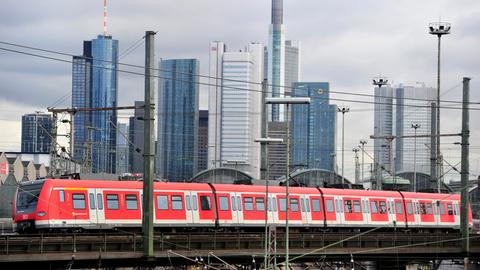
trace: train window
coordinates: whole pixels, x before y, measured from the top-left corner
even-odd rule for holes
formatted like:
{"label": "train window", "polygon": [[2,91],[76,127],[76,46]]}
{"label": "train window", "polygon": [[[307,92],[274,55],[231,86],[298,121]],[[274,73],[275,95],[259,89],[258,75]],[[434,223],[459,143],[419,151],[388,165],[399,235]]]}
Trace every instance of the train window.
{"label": "train window", "polygon": [[408,215],[412,215],[413,213],[412,203],[411,202],[407,202],[406,207],[407,205],[407,211]]}
{"label": "train window", "polygon": [[98,208],[99,210],[103,210],[103,201],[102,194],[97,194],[97,200]]}
{"label": "train window", "polygon": [[90,209],[95,209],[95,198],[93,193],[90,193],[89,196],[89,201]]}
{"label": "train window", "polygon": [[209,196],[200,196],[200,202],[201,210],[211,210],[211,200]]}
{"label": "train window", "polygon": [[445,215],[446,213],[445,209],[445,205],[442,203],[441,202],[439,207],[440,209],[440,215]]}
{"label": "train window", "polygon": [[301,198],[301,210],[302,212],[306,212],[305,207],[305,203],[304,198]]}
{"label": "train window", "polygon": [[344,200],[345,208],[345,212],[348,213],[352,213],[352,201],[350,200]]}
{"label": "train window", "polygon": [[387,209],[386,202],[384,201],[380,201],[379,204],[379,212],[380,214],[384,214],[387,213]]}
{"label": "train window", "polygon": [[264,198],[257,198],[255,199],[256,205],[256,210],[259,211],[265,211],[265,207]]}
{"label": "train window", "polygon": [[219,207],[221,211],[225,211],[229,210],[229,206],[228,197],[226,196],[220,196],[219,199]]}
{"label": "train window", "polygon": [[197,196],[198,195],[194,195],[192,196],[193,210],[197,210],[198,209]]}
{"label": "train window", "polygon": [[312,211],[315,212],[321,212],[320,204],[320,200],[318,199],[314,199],[310,200],[312,201]]}
{"label": "train window", "polygon": [[235,211],[236,211],[236,205],[235,196],[231,196],[231,200],[232,210]]}
{"label": "train window", "polygon": [[125,195],[126,207],[129,210],[137,210],[138,208],[138,204],[137,195],[131,194],[127,194],[129,195]]}
{"label": "train window", "polygon": [[106,195],[107,205],[107,209],[115,210],[119,209],[119,205],[118,196],[117,194],[108,194]]}
{"label": "train window", "polygon": [[172,210],[183,210],[183,200],[181,195],[172,195],[171,198]]}
{"label": "train window", "polygon": [[307,213],[308,212],[310,212],[310,203],[308,198],[304,200],[307,202],[305,204]]}
{"label": "train window", "polygon": [[286,199],[284,198],[279,198],[279,204],[280,208],[279,206],[281,212],[286,212]]}
{"label": "train window", "polygon": [[190,196],[188,195],[186,195],[186,210],[191,210],[191,203]]}
{"label": "train window", "polygon": [[453,211],[452,204],[448,203],[447,206],[448,211],[448,215],[453,215]]}
{"label": "train window", "polygon": [[361,208],[360,201],[358,200],[353,200],[353,205],[355,214],[356,213],[361,213]]}
{"label": "train window", "polygon": [[396,209],[395,209],[397,214],[403,214],[403,204],[400,202],[396,202]]}
{"label": "train window", "polygon": [[238,211],[242,211],[242,204],[240,198],[240,196],[237,196],[237,207]]}
{"label": "train window", "polygon": [[72,196],[73,204],[73,208],[76,209],[84,209],[86,208],[85,195],[83,194],[73,194]]}
{"label": "train window", "polygon": [[290,208],[292,212],[298,212],[299,210],[299,202],[298,202],[299,200],[295,198],[290,198]]}
{"label": "train window", "polygon": [[157,206],[158,210],[168,210],[168,196],[166,195],[158,195],[157,198]]}
{"label": "train window", "polygon": [[420,203],[420,213],[424,215],[428,212],[427,211],[426,208],[425,203]]}
{"label": "train window", "polygon": [[378,213],[378,202],[376,201],[371,201],[371,209],[372,209],[371,213],[374,214]]}
{"label": "train window", "polygon": [[326,208],[327,212],[331,213],[335,212],[334,207],[333,200],[329,199],[327,199],[326,202]]}
{"label": "train window", "polygon": [[60,190],[59,193],[59,200],[60,202],[64,202],[65,201],[65,197],[64,190]]}
{"label": "train window", "polygon": [[433,213],[432,208],[432,204],[430,203],[428,203],[426,204],[427,208],[427,213],[428,215],[432,215]]}
{"label": "train window", "polygon": [[253,198],[251,197],[244,197],[244,207],[245,211],[253,211]]}

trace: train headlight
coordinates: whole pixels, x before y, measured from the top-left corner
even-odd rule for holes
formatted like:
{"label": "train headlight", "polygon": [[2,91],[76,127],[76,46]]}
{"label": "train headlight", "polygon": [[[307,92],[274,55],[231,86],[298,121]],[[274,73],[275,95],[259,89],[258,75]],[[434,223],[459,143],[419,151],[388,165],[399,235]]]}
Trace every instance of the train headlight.
{"label": "train headlight", "polygon": [[46,215],[46,212],[42,211],[41,211],[37,213],[37,216],[42,217]]}

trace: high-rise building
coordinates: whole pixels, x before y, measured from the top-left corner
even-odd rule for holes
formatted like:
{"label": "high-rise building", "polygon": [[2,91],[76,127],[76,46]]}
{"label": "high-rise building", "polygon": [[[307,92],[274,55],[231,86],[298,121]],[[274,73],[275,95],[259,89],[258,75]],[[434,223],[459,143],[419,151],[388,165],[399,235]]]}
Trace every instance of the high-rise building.
{"label": "high-rise building", "polygon": [[[431,134],[431,103],[434,103],[436,99],[436,88],[420,86],[422,87],[403,86],[401,85],[396,87],[387,86],[379,88],[375,87],[374,126],[374,136],[380,137],[391,136],[395,136],[395,139],[391,145],[387,139],[381,138],[374,140],[374,157],[380,166],[384,167],[383,174],[391,170],[397,172],[413,171],[414,157],[415,147],[414,142],[414,138],[400,138],[403,136],[410,135],[414,135],[415,131],[411,124],[418,124],[421,126],[417,130],[417,135]],[[430,138],[417,138],[416,155],[416,171],[430,174]],[[391,160],[393,164],[389,164]]]}
{"label": "high-rise building", "polygon": [[143,173],[144,169],[143,157],[144,141],[144,119],[144,101],[135,101],[134,104],[135,105],[134,116],[129,118],[129,138],[130,142],[129,147],[129,172],[134,173]]}
{"label": "high-rise building", "polygon": [[[118,48],[118,41],[107,35],[99,35],[97,38],[90,41],[84,41],[83,56],[73,56],[72,79],[72,107],[83,108],[92,108],[113,107],[117,106],[118,86],[117,74]],[[91,159],[92,169],[93,172],[101,172],[114,173],[116,170],[116,131],[115,126],[117,122],[117,111],[113,110],[102,111],[81,112],[75,115],[74,123],[75,159],[84,162],[86,158]],[[85,158],[84,151],[88,146],[91,156]]]}
{"label": "high-rise building", "polygon": [[292,91],[293,83],[300,81],[300,41],[285,40],[285,80],[284,84],[285,86],[285,96],[292,96]]}
{"label": "high-rise building", "polygon": [[185,181],[190,179],[197,172],[198,152],[199,96],[199,61],[196,59],[172,59],[160,61],[160,74],[158,96],[159,100],[158,104],[158,147],[159,151],[157,164],[158,176],[169,181]]}
{"label": "high-rise building", "polygon": [[[285,30],[283,24],[283,0],[272,0],[271,21],[269,29],[268,74],[269,92],[269,96],[276,97],[281,97],[285,96],[285,88],[283,87],[285,82]],[[271,105],[271,113],[269,116],[269,121],[284,121],[285,117],[285,105]]]}
{"label": "high-rise building", "polygon": [[298,166],[299,168],[320,169],[335,171],[336,129],[336,122],[337,106],[329,104],[329,83],[325,82],[298,82],[293,84],[293,97],[311,97],[311,102],[307,105],[298,105],[292,106],[292,119],[291,123],[292,137],[292,167]]}
{"label": "high-rise building", "polygon": [[[285,177],[286,173],[287,155],[287,149],[286,145],[287,137],[287,122],[269,122],[268,125],[267,137],[274,138],[279,138],[284,141],[281,143],[272,143],[268,144],[268,166],[269,170],[268,174],[270,179],[277,179]],[[290,156],[291,161],[292,156]]]}
{"label": "high-rise building", "polygon": [[22,152],[33,153],[49,153],[50,149],[51,141],[51,136],[50,134],[52,126],[52,116],[49,114],[36,113],[32,114],[27,114],[22,116],[21,150]]}
{"label": "high-rise building", "polygon": [[201,171],[206,170],[208,167],[208,110],[200,110],[199,113],[198,137],[198,158],[197,173]]}
{"label": "high-rise building", "polygon": [[129,172],[129,147],[128,138],[129,134],[128,129],[128,125],[124,123],[118,123],[117,126],[117,150],[116,148],[117,158],[116,173],[119,174],[123,174]]}
{"label": "high-rise building", "polygon": [[260,178],[260,146],[254,142],[254,138],[259,138],[261,134],[261,83],[263,79],[263,61],[264,49],[262,45],[257,43],[252,43],[248,45],[245,51],[226,52],[224,42],[212,42],[210,48],[210,78],[209,121],[209,168],[228,167],[240,170],[250,174],[253,178]]}
{"label": "high-rise building", "polygon": [[415,151],[414,138],[401,138],[402,136],[415,135],[415,130],[411,124],[418,124],[417,135],[431,134],[431,103],[436,103],[437,95],[437,88],[425,87],[399,86],[395,91],[396,102],[395,109],[395,123],[394,121],[395,135],[398,137],[395,142],[395,172],[413,171],[414,163],[414,151],[416,154],[416,164],[415,168],[417,172],[421,172],[426,174],[430,174],[430,147],[431,137],[419,138],[416,139],[416,151]]}

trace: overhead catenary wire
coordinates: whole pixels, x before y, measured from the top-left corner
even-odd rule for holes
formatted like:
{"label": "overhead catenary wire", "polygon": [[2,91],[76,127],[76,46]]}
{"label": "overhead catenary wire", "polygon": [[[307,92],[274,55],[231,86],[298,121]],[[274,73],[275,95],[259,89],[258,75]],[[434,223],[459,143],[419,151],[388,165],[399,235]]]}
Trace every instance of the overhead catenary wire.
{"label": "overhead catenary wire", "polygon": [[[262,86],[262,82],[255,82],[225,78],[222,78],[214,76],[198,74],[187,72],[157,68],[153,68],[153,70],[161,71],[169,73],[173,73],[184,74],[201,78],[214,79],[216,80],[221,79],[224,81],[250,84]],[[387,98],[409,100],[413,100],[429,102],[433,102],[433,100],[416,98],[400,97],[377,96],[370,94],[355,93],[351,92],[341,91],[335,91],[329,90],[328,92],[337,94],[370,97]],[[33,50],[66,56],[72,57],[77,56],[73,54],[30,46],[3,41],[0,41],[0,44],[23,48]],[[96,59],[88,57],[83,57],[86,59],[96,60],[95,61],[108,63],[121,65],[134,68],[145,69],[144,66],[106,60],[100,59]],[[267,84],[267,86],[272,87],[278,87],[292,90],[296,87],[281,85]],[[441,102],[446,103],[462,104],[462,101],[446,100],[441,100]],[[462,84],[460,83],[445,91],[448,92],[458,87]],[[480,102],[469,102],[469,104],[480,104]],[[231,88],[236,89],[233,87],[228,87],[226,88]],[[141,41],[145,37],[142,37]],[[216,86],[215,84],[210,86]],[[225,88],[227,86],[222,86]]]}
{"label": "overhead catenary wire", "polygon": [[[157,75],[153,75],[152,77],[161,79],[172,80],[188,83],[192,83],[200,85],[211,86],[216,86],[230,89],[255,92],[264,93],[271,93],[268,91],[258,90],[247,88],[243,88],[225,85],[223,85],[194,81],[176,78],[165,77]],[[26,52],[0,47],[0,50],[32,56],[46,59],[68,63],[72,64],[74,61],[49,56],[41,55],[33,53]],[[351,103],[368,104],[374,104],[389,105],[389,103],[381,103],[373,101],[354,100],[350,99],[330,98],[314,97],[311,99],[318,100],[327,100],[345,102]],[[122,70],[117,68],[108,68],[110,67],[92,65],[91,68],[98,68],[110,70],[135,75],[145,76],[145,73],[126,70]],[[397,106],[407,107],[426,108],[430,108],[430,105],[401,104],[397,104]],[[461,107],[456,107],[440,106],[440,108],[444,109],[461,110]],[[480,111],[480,108],[476,108],[470,107],[469,110],[474,111]],[[368,97],[371,95],[366,95],[364,96]],[[471,104],[477,104],[476,102]],[[360,95],[365,95],[363,94],[357,94]]]}

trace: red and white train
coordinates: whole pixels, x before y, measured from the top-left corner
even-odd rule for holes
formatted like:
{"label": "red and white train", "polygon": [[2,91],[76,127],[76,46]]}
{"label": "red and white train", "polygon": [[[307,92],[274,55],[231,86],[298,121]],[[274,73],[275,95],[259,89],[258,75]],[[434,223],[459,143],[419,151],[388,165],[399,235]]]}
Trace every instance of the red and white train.
{"label": "red and white train", "polygon": [[[455,194],[439,194],[392,191],[375,191],[325,188],[291,187],[289,191],[289,223],[291,227],[324,228],[351,227],[351,228],[370,227],[437,228],[458,229],[460,224],[460,196]],[[17,231],[60,229],[104,229],[134,227],[140,227],[142,216],[142,182],[122,181],[70,180],[47,179],[42,181],[20,185],[17,192],[13,210],[13,222]],[[285,188],[280,186],[269,187],[267,199],[265,186],[191,183],[170,183],[156,182],[154,186],[154,223],[156,227],[196,228],[201,227],[264,227],[267,204],[269,223],[281,226],[285,224],[286,209]],[[471,210],[468,217],[472,224]]]}

